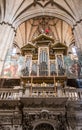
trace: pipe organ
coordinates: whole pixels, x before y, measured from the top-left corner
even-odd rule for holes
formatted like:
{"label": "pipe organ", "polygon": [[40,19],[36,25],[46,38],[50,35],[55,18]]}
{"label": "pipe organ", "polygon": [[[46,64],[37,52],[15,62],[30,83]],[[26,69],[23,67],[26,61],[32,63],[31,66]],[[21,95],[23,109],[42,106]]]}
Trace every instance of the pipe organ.
{"label": "pipe organ", "polygon": [[[21,71],[21,82],[25,83],[24,84],[23,86],[26,86],[29,90],[30,88],[29,93],[33,94],[32,93],[34,92],[37,96],[37,91],[39,96],[42,92],[44,96],[45,95],[52,93],[51,94],[57,91],[57,84],[58,86],[59,90],[61,86],[64,86],[64,81],[66,80],[65,69],[64,62],[64,58],[63,58],[67,53],[67,46],[65,44],[59,43],[55,43],[54,39],[52,37],[45,34],[40,34],[40,35],[33,39],[31,43],[29,43],[21,48],[22,55],[24,56],[25,60],[25,66]],[[28,83],[29,81],[29,85]],[[45,88],[46,86],[46,90]]]}
{"label": "pipe organ", "polygon": [[25,69],[24,67],[22,71],[21,69],[22,75],[23,76],[56,76],[65,75],[65,71],[64,62],[63,56],[66,55],[67,51],[67,46],[61,43],[56,43],[55,45],[54,40],[54,39],[44,34],[40,34],[37,38],[33,39],[32,43],[28,43],[28,44],[21,48],[22,53],[25,58]]}

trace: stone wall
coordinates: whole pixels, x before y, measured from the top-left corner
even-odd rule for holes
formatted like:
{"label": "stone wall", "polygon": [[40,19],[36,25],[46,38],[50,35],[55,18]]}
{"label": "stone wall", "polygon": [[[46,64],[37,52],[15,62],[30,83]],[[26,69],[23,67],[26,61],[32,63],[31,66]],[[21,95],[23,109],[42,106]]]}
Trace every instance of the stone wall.
{"label": "stone wall", "polygon": [[[82,105],[81,101],[68,101],[67,98],[45,98],[47,99],[43,98],[33,100],[35,99],[33,98],[21,98],[21,100],[14,100],[10,101],[6,100],[4,103],[4,101],[0,101],[0,130],[32,130],[36,129],[36,127],[40,124],[50,124],[54,129],[55,130],[81,130],[82,128]],[[51,100],[51,102],[48,101]]]}

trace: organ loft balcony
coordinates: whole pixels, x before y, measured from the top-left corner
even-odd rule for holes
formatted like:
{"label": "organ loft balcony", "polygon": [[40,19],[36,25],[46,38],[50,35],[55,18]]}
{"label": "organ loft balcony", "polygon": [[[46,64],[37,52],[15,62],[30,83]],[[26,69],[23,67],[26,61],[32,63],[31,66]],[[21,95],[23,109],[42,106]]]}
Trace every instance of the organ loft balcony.
{"label": "organ loft balcony", "polygon": [[43,96],[41,97],[47,96],[45,97],[52,96],[56,96],[57,90],[56,86],[58,85],[56,84],[62,84],[60,85],[64,86],[64,82],[66,79],[65,69],[63,56],[67,54],[67,46],[61,43],[55,43],[54,39],[50,36],[49,36],[44,33],[41,34],[33,39],[32,42],[33,43],[28,43],[28,44],[21,48],[22,55],[24,56],[25,60],[24,68],[21,71],[21,83],[23,84],[23,88],[25,86],[29,89],[26,91],[29,95],[30,96]]}

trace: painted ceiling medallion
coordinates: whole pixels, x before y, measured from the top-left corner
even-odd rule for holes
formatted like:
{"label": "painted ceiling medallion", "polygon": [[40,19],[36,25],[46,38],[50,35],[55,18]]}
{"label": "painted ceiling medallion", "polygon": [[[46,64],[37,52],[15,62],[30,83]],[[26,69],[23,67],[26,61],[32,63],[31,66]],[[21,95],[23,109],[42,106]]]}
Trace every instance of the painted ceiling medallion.
{"label": "painted ceiling medallion", "polygon": [[35,7],[37,3],[38,4],[43,7],[44,7],[50,3],[51,3],[52,6],[54,2],[53,0],[34,0],[34,3]]}

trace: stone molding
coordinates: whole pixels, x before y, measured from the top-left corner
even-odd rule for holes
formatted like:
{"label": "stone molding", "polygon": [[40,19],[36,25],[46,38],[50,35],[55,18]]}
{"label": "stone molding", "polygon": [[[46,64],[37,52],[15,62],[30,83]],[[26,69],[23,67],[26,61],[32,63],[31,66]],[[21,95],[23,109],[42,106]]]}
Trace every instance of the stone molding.
{"label": "stone molding", "polygon": [[78,23],[79,25],[82,21],[82,19],[81,19],[77,21],[76,22],[73,26],[72,30],[74,31],[76,26],[78,26]]}
{"label": "stone molding", "polygon": [[5,25],[3,24],[10,26],[13,30],[15,33],[16,35],[16,29],[11,23],[3,21],[3,22],[0,23],[0,25]]}

